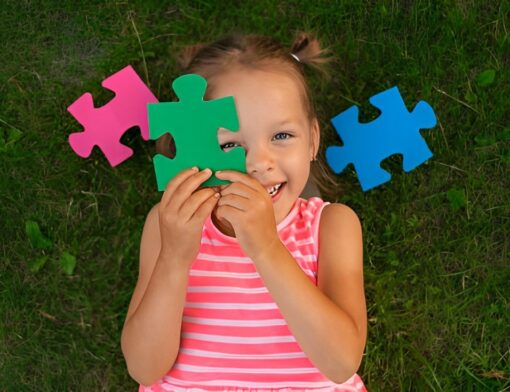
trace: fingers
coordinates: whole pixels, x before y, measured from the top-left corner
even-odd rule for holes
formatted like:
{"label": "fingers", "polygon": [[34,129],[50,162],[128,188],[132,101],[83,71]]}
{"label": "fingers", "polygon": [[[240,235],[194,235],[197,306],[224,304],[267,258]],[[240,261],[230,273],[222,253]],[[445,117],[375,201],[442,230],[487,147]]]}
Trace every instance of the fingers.
{"label": "fingers", "polygon": [[237,183],[232,183],[230,184],[220,191],[220,193],[222,197],[230,195],[237,195],[244,198],[248,199],[254,197],[255,193],[255,191],[251,188],[242,183],[236,182]]}
{"label": "fingers", "polygon": [[181,183],[194,174],[198,172],[198,168],[194,167],[181,172],[171,180],[168,183],[161,199],[161,205],[165,207],[168,203],[172,195],[175,190]]}
{"label": "fingers", "polygon": [[213,207],[218,200],[221,195],[212,188],[204,188],[206,189],[201,189],[195,192],[185,201],[180,210],[179,214],[185,222],[189,221],[197,211],[199,207],[210,199],[214,200]]}
{"label": "fingers", "polygon": [[200,185],[210,177],[212,173],[210,169],[206,169],[198,172],[192,169],[179,173],[171,182],[165,191],[164,197],[166,197],[165,204],[162,203],[164,207],[168,206],[171,200],[172,209],[175,211],[179,211],[183,204]]}
{"label": "fingers", "polygon": [[216,172],[216,178],[228,180],[232,182],[225,188],[221,190],[221,197],[218,203],[218,207],[223,206],[227,206],[232,207],[237,210],[246,211],[254,206],[252,204],[257,200],[261,201],[261,195],[263,199],[269,199],[269,196],[267,192],[257,180],[243,173],[235,171],[226,171]]}
{"label": "fingers", "polygon": [[260,183],[255,179],[244,173],[236,171],[230,170],[226,170],[224,171],[219,171],[215,172],[215,176],[219,179],[224,180],[231,181],[232,183],[237,182],[242,183],[251,188],[258,191],[261,187]]}
{"label": "fingers", "polygon": [[174,193],[172,200],[172,205],[178,212],[182,208],[183,204],[191,197],[192,193],[196,191],[198,187],[212,175],[212,171],[209,169],[204,169],[188,179],[181,183]]}
{"label": "fingers", "polygon": [[217,208],[215,212],[215,215],[217,219],[226,221],[233,225],[236,223],[236,217],[239,212],[235,208],[228,206],[218,206],[217,204]]}
{"label": "fingers", "polygon": [[191,218],[191,220],[196,220],[202,224],[203,226],[203,223],[207,217],[211,214],[218,201],[219,194],[218,193],[214,193],[213,195],[209,197],[206,201],[202,203],[198,209],[195,212]]}
{"label": "fingers", "polygon": [[229,206],[237,209],[243,211],[247,211],[250,207],[250,200],[247,198],[241,197],[235,194],[224,195],[222,194],[220,199],[218,201],[218,205],[219,207],[224,206]]}
{"label": "fingers", "polygon": [[243,173],[235,171],[222,171],[220,172],[216,172],[215,175],[219,179],[231,181],[231,183],[226,186],[222,188],[220,192],[222,197],[230,195],[237,195],[244,198],[249,199],[256,197],[258,193],[267,193],[260,183],[256,180]]}

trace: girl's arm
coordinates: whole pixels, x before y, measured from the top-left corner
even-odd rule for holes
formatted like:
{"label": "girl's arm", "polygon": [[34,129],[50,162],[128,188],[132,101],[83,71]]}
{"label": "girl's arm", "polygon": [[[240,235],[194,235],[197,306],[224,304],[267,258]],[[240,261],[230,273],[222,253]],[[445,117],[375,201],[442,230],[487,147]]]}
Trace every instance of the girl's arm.
{"label": "girl's arm", "polygon": [[188,278],[188,269],[169,257],[160,254],[160,238],[158,216],[158,204],[152,208],[147,217],[143,230],[140,249],[140,267],[138,281],[131,299],[121,337],[121,345],[129,373],[133,379],[143,385],[150,385],[163,376],[173,365],[179,349],[181,325]]}
{"label": "girl's arm", "polygon": [[289,252],[280,241],[254,260],[258,270],[299,344],[317,368],[334,382],[342,383],[352,376],[359,367],[366,342],[366,309],[363,285],[362,233],[359,219],[351,209],[341,204],[331,204],[324,208],[320,221],[318,271],[318,287],[313,284],[300,268]]}
{"label": "girl's arm", "polygon": [[219,194],[212,188],[197,189],[213,172],[208,169],[200,171],[196,167],[181,172],[168,183],[160,202],[149,213],[142,233],[139,278],[128,311],[121,338],[121,345],[130,375],[141,384],[150,385],[162,377],[173,365],[178,354],[183,311],[190,267],[199,251],[203,224],[212,211],[217,202]]}
{"label": "girl's arm", "polygon": [[217,216],[230,222],[244,251],[252,260],[300,346],[319,370],[333,381],[340,383],[351,377],[359,367],[366,339],[366,312],[363,285],[363,266],[361,225],[355,213],[346,206],[334,204],[324,207],[319,226],[318,287],[307,277],[277,235],[273,203],[266,189],[255,179],[243,173],[232,171],[215,172],[217,178],[233,182],[221,191],[222,196],[218,203]]}

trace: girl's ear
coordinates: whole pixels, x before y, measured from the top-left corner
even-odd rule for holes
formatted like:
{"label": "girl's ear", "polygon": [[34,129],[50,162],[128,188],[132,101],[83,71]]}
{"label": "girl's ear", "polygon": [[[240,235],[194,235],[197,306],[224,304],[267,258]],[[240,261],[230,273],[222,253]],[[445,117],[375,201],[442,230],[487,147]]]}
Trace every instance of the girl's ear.
{"label": "girl's ear", "polygon": [[310,161],[312,161],[316,160],[320,142],[320,129],[318,121],[316,117],[314,117],[311,122],[311,130],[310,128],[311,133],[310,146]]}

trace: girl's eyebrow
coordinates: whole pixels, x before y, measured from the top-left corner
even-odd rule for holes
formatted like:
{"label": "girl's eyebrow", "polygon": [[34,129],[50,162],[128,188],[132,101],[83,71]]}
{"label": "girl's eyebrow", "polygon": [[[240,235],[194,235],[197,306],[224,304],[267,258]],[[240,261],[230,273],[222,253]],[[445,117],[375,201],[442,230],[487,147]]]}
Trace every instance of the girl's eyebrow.
{"label": "girl's eyebrow", "polygon": [[[299,124],[299,121],[291,118],[285,118],[282,120],[275,120],[272,124],[271,128],[274,130],[274,129],[278,129],[285,126],[293,126],[293,127]],[[231,131],[229,129],[222,127],[218,127],[218,131],[217,132],[218,136],[221,135],[227,136],[227,137],[231,136],[235,136],[237,132]]]}
{"label": "girl's eyebrow", "polygon": [[280,126],[283,125],[293,122],[292,121],[290,118],[285,118],[282,120],[276,120],[274,121],[274,125]]}
{"label": "girl's eyebrow", "polygon": [[288,118],[280,121],[276,121],[274,122],[274,126],[278,128],[287,125],[293,125],[297,124],[297,121],[290,118]]}

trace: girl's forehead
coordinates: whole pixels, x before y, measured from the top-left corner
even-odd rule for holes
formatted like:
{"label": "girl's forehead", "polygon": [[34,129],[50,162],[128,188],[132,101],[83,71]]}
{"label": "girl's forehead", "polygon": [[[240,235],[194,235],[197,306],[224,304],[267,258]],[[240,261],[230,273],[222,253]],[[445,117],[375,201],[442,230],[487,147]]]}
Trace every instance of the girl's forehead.
{"label": "girl's forehead", "polygon": [[240,115],[247,112],[257,113],[265,118],[273,118],[277,121],[283,121],[282,117],[294,117],[302,115],[307,115],[304,94],[298,82],[291,76],[282,72],[278,72],[253,69],[239,69],[220,74],[209,79],[210,88],[207,99],[215,99],[227,96],[233,96]]}
{"label": "girl's forehead", "polygon": [[264,94],[297,95],[300,93],[299,83],[294,78],[283,72],[244,68],[238,67],[209,78],[210,91],[210,95],[215,98],[223,96],[230,91],[232,95],[239,94],[260,95]]}

